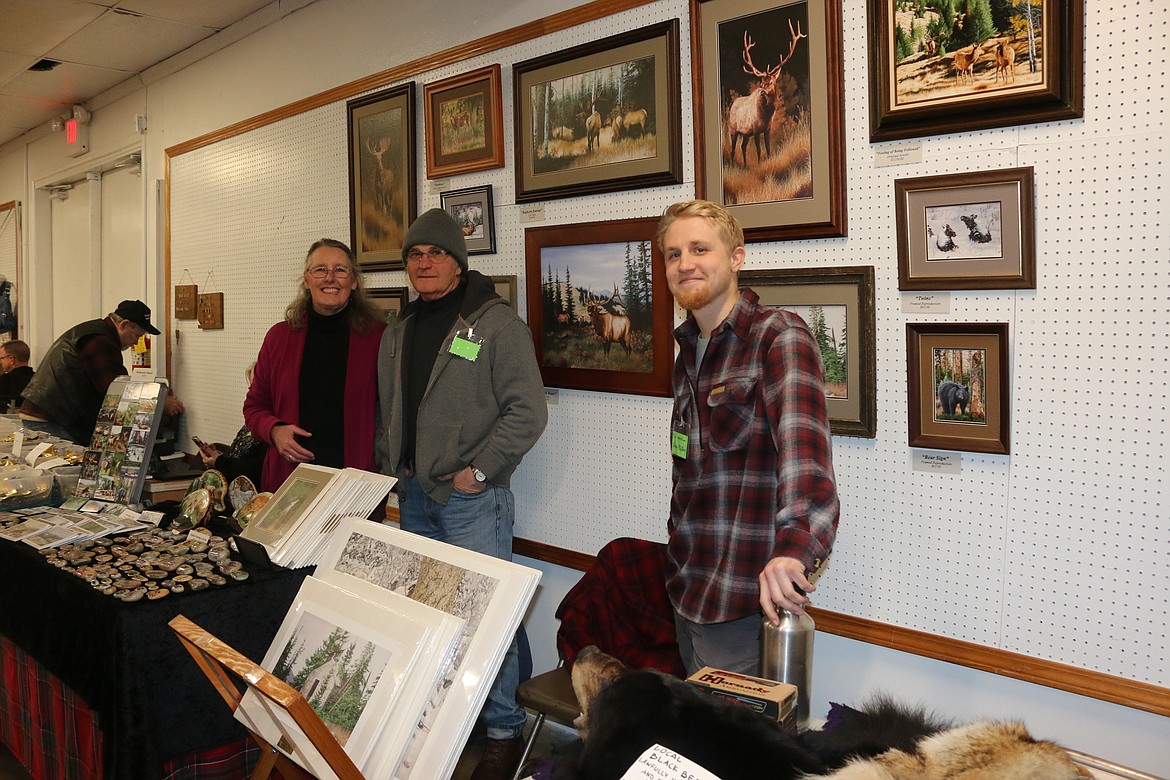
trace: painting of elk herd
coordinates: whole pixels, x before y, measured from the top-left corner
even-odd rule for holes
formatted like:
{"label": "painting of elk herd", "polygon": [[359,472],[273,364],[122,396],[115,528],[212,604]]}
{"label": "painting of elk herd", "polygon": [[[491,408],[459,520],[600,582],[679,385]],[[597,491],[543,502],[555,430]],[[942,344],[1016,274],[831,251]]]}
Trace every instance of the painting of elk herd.
{"label": "painting of elk herd", "polygon": [[498,63],[490,66],[424,85],[424,130],[426,142],[426,157],[427,177],[431,179],[504,166],[502,127],[501,68]]}
{"label": "painting of elk herd", "polygon": [[697,189],[699,196],[728,206],[743,226],[748,241],[842,236],[846,235],[841,22],[841,0],[692,0],[692,23],[695,29]]}
{"label": "painting of elk herd", "polygon": [[671,301],[665,285],[661,254],[654,245],[655,219],[640,219],[603,223],[530,229],[525,233],[528,246],[528,295],[529,321],[546,385],[624,391],[660,395],[669,394],[669,372],[673,354],[670,336]]}
{"label": "painting of elk herd", "polygon": [[870,24],[876,23],[877,34],[871,41],[871,75],[875,97],[871,128],[872,140],[974,129],[1081,115],[1082,24],[1083,6],[1078,0],[870,0]]}
{"label": "painting of elk herd", "polygon": [[516,104],[517,200],[523,201],[681,182],[681,158],[679,100],[679,22],[673,20],[514,65]]}
{"label": "painting of elk herd", "polygon": [[401,252],[406,229],[415,216],[414,84],[410,83],[347,103],[350,165],[350,192],[352,247],[359,263],[366,270],[398,270],[404,267]]}

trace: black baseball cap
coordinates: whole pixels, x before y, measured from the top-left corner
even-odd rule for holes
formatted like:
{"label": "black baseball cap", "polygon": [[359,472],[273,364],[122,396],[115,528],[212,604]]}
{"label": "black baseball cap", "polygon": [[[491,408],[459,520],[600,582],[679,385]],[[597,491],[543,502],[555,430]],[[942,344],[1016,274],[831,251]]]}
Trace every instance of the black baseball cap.
{"label": "black baseball cap", "polygon": [[151,324],[151,311],[141,300],[125,300],[120,303],[115,311],[117,315],[144,329],[148,333],[154,335],[160,335],[160,331]]}

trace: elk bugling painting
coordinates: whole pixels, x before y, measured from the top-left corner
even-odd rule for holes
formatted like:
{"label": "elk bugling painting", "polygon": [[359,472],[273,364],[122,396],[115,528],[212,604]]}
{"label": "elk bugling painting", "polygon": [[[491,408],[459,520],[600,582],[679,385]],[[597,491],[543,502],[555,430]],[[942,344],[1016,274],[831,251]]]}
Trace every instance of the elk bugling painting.
{"label": "elk bugling painting", "polygon": [[840,0],[691,0],[693,32],[697,45],[693,54],[695,72],[697,195],[730,208],[744,227],[747,241],[842,236],[846,234],[841,7]]}
{"label": "elk bugling painting", "polygon": [[661,253],[654,244],[657,218],[652,218],[528,229],[526,233],[526,260],[529,324],[546,385],[666,395],[670,395],[669,374],[673,356],[670,328],[673,304],[666,286]]}

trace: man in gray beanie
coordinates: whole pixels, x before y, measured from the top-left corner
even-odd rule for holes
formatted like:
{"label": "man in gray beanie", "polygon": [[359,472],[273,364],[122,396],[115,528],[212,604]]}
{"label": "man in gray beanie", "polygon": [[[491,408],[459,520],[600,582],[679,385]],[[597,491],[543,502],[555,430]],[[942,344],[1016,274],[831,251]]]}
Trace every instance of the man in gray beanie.
{"label": "man in gray beanie", "polygon": [[[378,432],[377,451],[380,470],[396,476],[402,529],[506,560],[511,560],[514,510],[509,478],[523,457],[538,440],[548,420],[542,380],[530,331],[505,300],[497,295],[491,278],[468,268],[466,241],[456,221],[442,209],[433,209],[420,216],[407,230],[403,252],[408,277],[419,297],[409,303],[382,337],[378,366],[382,429]],[[471,780],[511,779],[523,752],[522,728],[527,716],[514,700],[519,678],[518,646],[515,637],[481,711],[488,742]]]}

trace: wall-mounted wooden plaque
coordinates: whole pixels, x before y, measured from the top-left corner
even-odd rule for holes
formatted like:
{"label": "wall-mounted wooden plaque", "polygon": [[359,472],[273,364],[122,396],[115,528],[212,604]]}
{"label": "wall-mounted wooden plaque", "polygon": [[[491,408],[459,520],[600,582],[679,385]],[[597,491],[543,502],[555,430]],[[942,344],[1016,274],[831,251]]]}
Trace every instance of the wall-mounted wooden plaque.
{"label": "wall-mounted wooden plaque", "polygon": [[176,319],[196,319],[198,315],[198,285],[192,284],[188,285],[176,285],[174,289],[174,310]]}
{"label": "wall-mounted wooden plaque", "polygon": [[200,329],[224,329],[224,296],[222,292],[198,294],[198,321]]}

